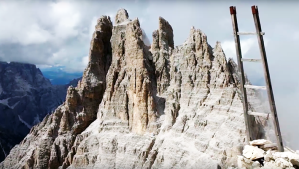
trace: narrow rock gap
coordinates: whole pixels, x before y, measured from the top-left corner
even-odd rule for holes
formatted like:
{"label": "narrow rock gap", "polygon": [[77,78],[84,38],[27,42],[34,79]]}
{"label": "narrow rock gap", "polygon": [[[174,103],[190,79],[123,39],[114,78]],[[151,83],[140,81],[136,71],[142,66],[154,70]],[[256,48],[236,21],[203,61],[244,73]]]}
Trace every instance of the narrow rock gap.
{"label": "narrow rock gap", "polygon": [[215,58],[213,51],[213,49],[208,43],[208,47],[209,59],[211,60],[211,64],[212,64]]}
{"label": "narrow rock gap", "polygon": [[228,110],[226,111],[229,112],[230,111],[230,107],[231,108],[236,95],[236,91],[233,91],[232,100],[230,104],[230,106]]}
{"label": "narrow rock gap", "polygon": [[143,160],[143,167],[144,165],[145,161],[146,163],[146,159],[147,159],[149,154],[153,147],[154,147],[156,138],[154,138],[147,149],[145,153],[146,153]]}
{"label": "narrow rock gap", "polygon": [[111,101],[113,93],[114,93],[117,79],[118,79],[119,73],[120,72],[115,71],[113,76],[112,87],[110,95],[110,101]]}
{"label": "narrow rock gap", "polygon": [[128,105],[129,101],[128,93],[126,93],[126,108],[125,106],[126,112],[128,123],[128,127],[129,125],[130,120],[129,113],[129,105],[128,107],[129,103]]}
{"label": "narrow rock gap", "polygon": [[134,77],[135,83],[134,87],[135,89],[135,94],[136,92],[136,67],[135,70],[135,79]]}

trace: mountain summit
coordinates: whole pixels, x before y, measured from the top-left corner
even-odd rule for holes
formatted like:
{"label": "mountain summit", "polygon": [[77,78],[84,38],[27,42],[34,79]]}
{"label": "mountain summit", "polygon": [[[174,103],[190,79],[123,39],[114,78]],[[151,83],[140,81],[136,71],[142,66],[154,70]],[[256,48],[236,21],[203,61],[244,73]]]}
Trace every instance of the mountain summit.
{"label": "mountain summit", "polygon": [[[130,20],[126,9],[121,9],[117,12],[114,25],[108,16],[103,16],[97,21],[91,42],[88,65],[84,72],[83,77],[76,87],[69,87],[67,92],[66,101],[56,109],[54,113],[45,117],[43,121],[32,128],[30,132],[22,142],[13,148],[5,160],[0,164],[0,168],[118,168],[122,169],[133,168],[227,168],[231,166],[237,166],[237,155],[242,154],[242,149],[246,142],[245,127],[236,66],[232,59],[227,61],[219,41],[214,48],[208,44],[206,35],[199,29],[191,28],[189,37],[182,46],[174,46],[172,26],[163,18],[159,18],[159,28],[153,32],[153,43],[149,46],[144,44],[143,40],[144,36],[138,19]],[[264,138],[266,133],[261,119],[252,118],[256,138]],[[256,105],[261,105],[256,92],[249,90],[250,109],[255,112],[262,108]]]}

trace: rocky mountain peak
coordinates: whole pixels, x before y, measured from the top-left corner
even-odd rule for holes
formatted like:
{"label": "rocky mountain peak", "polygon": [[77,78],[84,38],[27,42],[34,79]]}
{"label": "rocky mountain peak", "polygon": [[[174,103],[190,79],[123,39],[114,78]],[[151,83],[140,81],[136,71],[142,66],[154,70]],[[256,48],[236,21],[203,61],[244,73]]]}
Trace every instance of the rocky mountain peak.
{"label": "rocky mountain peak", "polygon": [[[115,25],[111,25],[110,17],[104,16],[99,19],[91,41],[88,65],[84,72],[82,80],[76,88],[70,86],[65,102],[55,110],[53,114],[45,118],[40,124],[36,125],[22,142],[13,149],[8,157],[0,164],[0,168],[59,168],[176,168],[214,168],[218,167],[227,168],[237,163],[237,154],[241,154],[241,149],[246,142],[245,127],[241,100],[238,93],[236,72],[232,59],[228,63],[219,42],[213,49],[208,43],[206,35],[199,29],[191,28],[189,37],[183,45],[174,47],[173,38],[173,30],[170,24],[162,17],[158,18],[159,28],[153,32],[153,42],[150,48],[144,44],[142,30],[138,19],[130,20],[126,10],[121,9],[116,13]],[[264,133],[262,125],[253,116],[254,128],[258,137],[262,137]],[[249,92],[253,101],[250,108],[254,111],[254,106],[260,104],[255,92]]]}
{"label": "rocky mountain peak", "polygon": [[85,71],[84,72],[81,83],[79,86],[82,90],[85,87],[94,87],[100,85],[106,86],[105,85],[106,79],[105,77],[111,63],[112,56],[110,55],[112,54],[111,47],[110,39],[112,35],[112,23],[109,16],[102,16],[98,21],[96,26],[95,27],[95,31],[92,36],[93,36],[91,43],[89,54],[89,60],[88,65]]}
{"label": "rocky mountain peak", "polygon": [[4,62],[0,62],[0,71],[3,83],[7,84],[11,84],[9,85],[4,85],[1,87],[7,91],[14,91],[14,89],[19,88],[19,91],[29,91],[30,89],[31,88],[50,87],[51,83],[48,79],[44,78],[42,73],[39,68],[32,64],[27,64],[15,62],[9,62],[11,63]]}
{"label": "rocky mountain peak", "polygon": [[[113,119],[121,119],[123,125],[128,124],[128,128],[134,133],[142,134],[148,129],[148,124],[154,121],[155,115],[153,112],[153,100],[152,85],[150,79],[150,74],[152,70],[150,70],[148,64],[150,64],[144,51],[144,45],[142,39],[142,32],[138,18],[124,25],[116,25],[113,32],[112,39],[117,39],[118,42],[112,44],[113,61],[111,66],[107,75],[107,88],[101,105],[100,106],[98,115],[99,119],[107,122]],[[109,130],[111,124],[107,123],[102,130]]]}
{"label": "rocky mountain peak", "polygon": [[159,36],[160,48],[163,47],[163,49],[167,49],[169,47],[174,48],[173,31],[172,27],[164,18],[160,17],[159,18]]}
{"label": "rocky mountain peak", "polygon": [[[230,63],[226,61],[226,57],[222,47],[221,44],[221,42],[217,41],[215,47],[213,48],[214,60],[216,59],[221,66],[226,67],[227,67],[227,64]],[[224,70],[227,70],[225,67]],[[219,67],[216,68],[219,69]]]}
{"label": "rocky mountain peak", "polygon": [[115,19],[115,23],[118,24],[122,22],[126,21],[130,18],[129,17],[127,10],[123,9],[119,9],[117,12]]}

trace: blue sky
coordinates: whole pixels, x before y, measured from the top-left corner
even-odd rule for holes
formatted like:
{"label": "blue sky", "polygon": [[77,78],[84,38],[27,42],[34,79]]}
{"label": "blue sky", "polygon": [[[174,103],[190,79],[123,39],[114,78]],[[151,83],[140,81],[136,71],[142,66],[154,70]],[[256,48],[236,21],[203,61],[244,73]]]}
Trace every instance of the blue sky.
{"label": "blue sky", "polygon": [[[151,41],[152,32],[158,28],[158,17],[162,16],[173,26],[175,46],[182,44],[188,36],[192,26],[205,32],[212,47],[216,45],[216,41],[220,41],[227,57],[235,57],[234,39],[232,33],[232,25],[229,10],[229,6],[233,5],[237,7],[237,13],[240,31],[250,32],[255,30],[250,7],[258,4],[262,28],[265,33],[266,49],[274,91],[282,132],[289,141],[291,146],[299,149],[299,136],[297,130],[299,126],[297,122],[299,115],[299,108],[298,104],[299,94],[298,62],[299,26],[299,2],[293,1],[239,1],[235,0],[227,1],[214,0],[180,1],[144,1],[140,0],[110,1],[67,0],[63,1],[40,1],[32,0],[16,1],[0,0],[0,61],[18,61],[36,64],[42,68],[53,66],[63,66],[65,71],[72,72],[82,72],[86,66],[88,61],[89,45],[96,21],[101,15],[109,15],[113,21],[118,8],[126,8],[131,19],[139,18],[141,26]],[[260,58],[256,36],[247,36],[241,38],[243,57],[250,58]],[[262,66],[257,63],[247,63],[244,68],[254,84],[264,84]]]}

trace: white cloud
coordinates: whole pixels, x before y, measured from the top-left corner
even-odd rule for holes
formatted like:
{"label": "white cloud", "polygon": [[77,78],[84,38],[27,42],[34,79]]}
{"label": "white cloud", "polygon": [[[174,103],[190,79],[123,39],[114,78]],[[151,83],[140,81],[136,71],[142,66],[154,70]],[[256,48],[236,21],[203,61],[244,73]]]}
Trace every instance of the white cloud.
{"label": "white cloud", "polygon": [[76,59],[72,60],[68,60],[68,63],[74,65],[71,67],[65,67],[64,71],[69,72],[78,72],[83,71],[86,67],[88,63],[89,59],[89,57],[87,56],[83,56],[85,57],[79,57]]}
{"label": "white cloud", "polygon": [[[41,43],[46,41],[49,37],[48,32],[40,27],[37,23],[38,23],[38,17],[34,16],[34,12],[29,10],[25,7],[29,7],[23,2],[17,3],[10,1],[11,2],[0,1],[0,18],[1,22],[0,31],[0,44],[11,43],[19,43],[24,45]],[[40,36],[44,33],[44,37]],[[17,10],[21,8],[23,10]]]}
{"label": "white cloud", "polygon": [[37,44],[46,42],[51,39],[51,34],[47,31],[41,28],[40,27],[40,26],[36,24],[32,24],[29,28],[28,32],[25,35],[24,33],[24,37],[17,39],[21,44],[26,45],[33,44]]}
{"label": "white cloud", "polygon": [[235,45],[235,41],[231,40],[228,40],[221,42],[221,45],[223,49],[223,50],[225,53],[227,58],[236,58],[236,52]]}
{"label": "white cloud", "polygon": [[50,64],[54,64],[58,62],[61,63],[66,62],[66,59],[70,58],[68,56],[67,58],[68,52],[63,48],[61,48],[58,52],[54,53],[53,53],[52,57],[49,58],[49,62]]}
{"label": "white cloud", "polygon": [[84,66],[81,66],[85,68],[87,65],[89,61],[89,56],[86,56],[82,58],[82,65]]}
{"label": "white cloud", "polygon": [[93,32],[95,31],[95,27],[97,23],[97,19],[99,19],[97,17],[93,17],[91,23],[89,27],[89,37],[92,37]]}
{"label": "white cloud", "polygon": [[50,68],[54,66],[51,65],[36,65],[37,67],[42,69],[45,68]]}
{"label": "white cloud", "polygon": [[114,22],[115,18],[115,12],[117,11],[115,11],[112,13],[109,12],[104,14],[104,15],[109,16],[112,22]]}
{"label": "white cloud", "polygon": [[242,51],[244,56],[246,56],[246,55],[250,49],[251,49],[254,44],[254,42],[255,42],[253,38],[249,38],[251,39],[248,39],[241,41],[241,45]]}
{"label": "white cloud", "polygon": [[0,35],[0,44],[9,43],[18,43],[24,45],[38,44],[48,42],[55,42],[60,41],[78,35],[78,31],[77,27],[80,23],[80,14],[74,5],[70,2],[64,1],[54,2],[50,2],[46,1],[33,3],[34,2],[28,2],[4,1],[0,1],[0,17],[1,23],[0,32],[2,32]]}
{"label": "white cloud", "polygon": [[299,31],[296,31],[294,34],[294,38],[293,36],[294,40],[299,40]]}
{"label": "white cloud", "polygon": [[[222,41],[221,45],[227,57],[227,58],[231,58],[236,59],[236,54],[235,41],[233,40],[227,40],[223,42]],[[246,57],[249,50],[253,47],[254,43],[255,42],[253,38],[249,38],[249,39],[242,40],[240,41],[241,45],[242,57]]]}
{"label": "white cloud", "polygon": [[60,1],[60,2],[50,4],[50,8],[51,10],[50,15],[51,19],[56,22],[54,25],[54,33],[57,39],[64,39],[78,35],[78,32],[77,27],[80,22],[81,17],[80,14],[77,9],[73,6],[71,2],[64,1]]}

